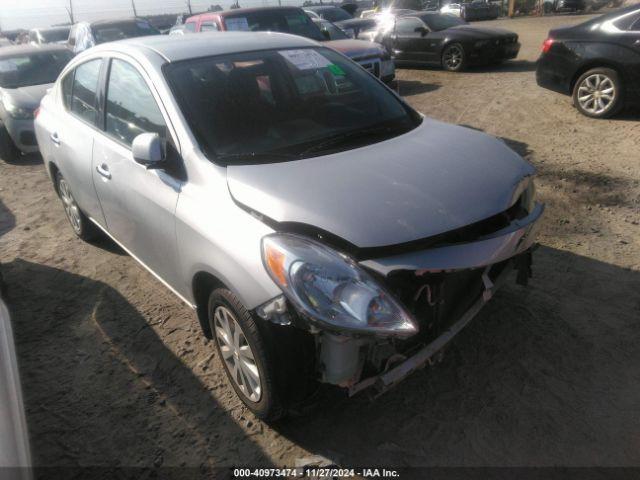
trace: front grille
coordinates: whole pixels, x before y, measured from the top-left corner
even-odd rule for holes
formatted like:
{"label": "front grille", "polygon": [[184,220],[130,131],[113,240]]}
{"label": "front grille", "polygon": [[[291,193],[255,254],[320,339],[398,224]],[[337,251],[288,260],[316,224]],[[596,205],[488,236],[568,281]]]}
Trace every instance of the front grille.
{"label": "front grille", "polygon": [[[484,287],[482,278],[485,268],[477,268],[452,272],[432,273],[417,275],[415,271],[401,271],[390,274],[385,281],[387,287],[404,305],[411,312],[418,322],[420,327],[420,333],[407,341],[406,347],[432,341],[460,318],[482,294]],[[493,265],[489,271],[489,277],[493,282],[508,264],[509,260]]]}

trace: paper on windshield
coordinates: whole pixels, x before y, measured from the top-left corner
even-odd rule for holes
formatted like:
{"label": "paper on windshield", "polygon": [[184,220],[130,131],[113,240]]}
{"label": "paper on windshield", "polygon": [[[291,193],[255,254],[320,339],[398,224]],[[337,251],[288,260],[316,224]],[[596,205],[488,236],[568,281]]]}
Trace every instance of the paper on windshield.
{"label": "paper on windshield", "polygon": [[249,27],[248,21],[246,17],[239,17],[235,18],[226,18],[225,21],[226,29],[229,31],[246,31],[250,30]]}
{"label": "paper on windshield", "polygon": [[327,67],[331,62],[326,58],[316,51],[311,49],[296,49],[292,50],[283,50],[278,53],[298,69],[301,70],[317,69]]}

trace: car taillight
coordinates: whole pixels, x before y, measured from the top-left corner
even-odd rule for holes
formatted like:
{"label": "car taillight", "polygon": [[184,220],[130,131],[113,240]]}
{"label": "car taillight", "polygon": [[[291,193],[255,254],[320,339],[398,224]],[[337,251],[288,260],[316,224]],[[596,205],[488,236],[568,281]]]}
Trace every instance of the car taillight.
{"label": "car taillight", "polygon": [[39,107],[34,110],[34,118],[35,120],[38,116],[40,112],[40,107]]}
{"label": "car taillight", "polygon": [[542,51],[543,53],[547,53],[550,49],[554,41],[552,38],[547,38],[543,43],[542,47]]}

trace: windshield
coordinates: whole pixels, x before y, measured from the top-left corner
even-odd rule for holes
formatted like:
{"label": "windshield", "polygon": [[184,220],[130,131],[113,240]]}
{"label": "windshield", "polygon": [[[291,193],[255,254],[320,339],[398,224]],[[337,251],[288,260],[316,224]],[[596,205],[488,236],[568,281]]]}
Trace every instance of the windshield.
{"label": "windshield", "polygon": [[318,12],[321,16],[323,18],[330,21],[330,22],[334,22],[348,20],[352,18],[346,11],[341,8],[333,8],[329,9],[323,9]]}
{"label": "windshield", "polygon": [[143,36],[160,34],[160,32],[145,21],[137,21],[133,22],[112,23],[92,25],[92,30],[96,43],[99,44],[123,39]]}
{"label": "windshield", "polygon": [[40,35],[45,43],[62,42],[67,40],[69,35],[69,28],[60,28],[62,29],[41,30]]}
{"label": "windshield", "polygon": [[457,26],[464,25],[467,23],[465,21],[457,17],[450,15],[444,15],[431,14],[427,15],[420,17],[427,25],[432,31],[440,31]]}
{"label": "windshield", "polygon": [[65,50],[50,52],[37,52],[0,58],[0,87],[7,88],[19,88],[29,86],[53,83],[67,63],[71,60],[73,56],[72,52]]}
{"label": "windshield", "polygon": [[365,70],[336,52],[323,48],[272,50],[202,58],[167,64],[164,72],[180,107],[207,158],[223,164],[261,163],[313,156],[324,152],[345,150],[383,140],[410,130],[419,123],[419,116]]}
{"label": "windshield", "polygon": [[269,10],[249,12],[236,15],[229,15],[222,18],[225,24],[226,30],[259,31],[270,31],[288,33],[298,35],[318,41],[324,41],[325,39],[319,29],[304,11],[297,9],[289,10]]}

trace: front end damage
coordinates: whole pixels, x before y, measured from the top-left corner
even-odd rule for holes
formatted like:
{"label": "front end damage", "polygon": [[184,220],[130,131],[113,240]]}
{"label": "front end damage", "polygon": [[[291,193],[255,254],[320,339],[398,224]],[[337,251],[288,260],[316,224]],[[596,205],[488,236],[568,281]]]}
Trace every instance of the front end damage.
{"label": "front end damage", "polygon": [[308,321],[283,297],[257,310],[261,317],[282,324],[292,323],[307,329],[315,337],[316,351],[316,374],[321,382],[346,388],[350,396],[366,390],[373,396],[380,395],[397,384],[413,372],[428,364],[441,353],[446,344],[470,322],[514,271],[516,282],[525,286],[531,274],[532,254],[535,247],[534,241],[544,209],[543,205],[535,203],[515,216],[512,211],[498,230],[486,231],[472,239],[466,238],[418,251],[412,251],[359,261],[358,265],[368,272],[409,312],[417,326],[417,332],[409,336],[369,335],[332,328],[319,328]]}

